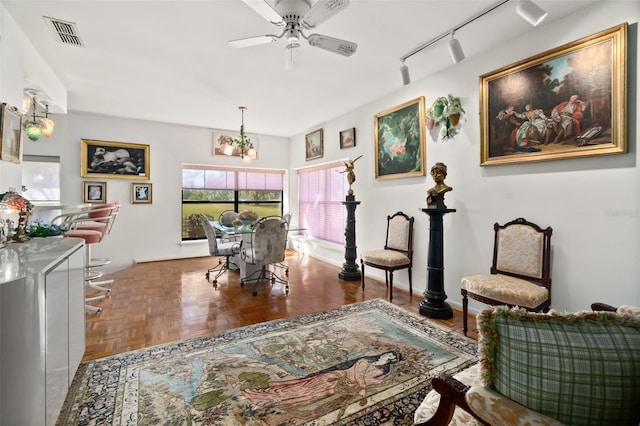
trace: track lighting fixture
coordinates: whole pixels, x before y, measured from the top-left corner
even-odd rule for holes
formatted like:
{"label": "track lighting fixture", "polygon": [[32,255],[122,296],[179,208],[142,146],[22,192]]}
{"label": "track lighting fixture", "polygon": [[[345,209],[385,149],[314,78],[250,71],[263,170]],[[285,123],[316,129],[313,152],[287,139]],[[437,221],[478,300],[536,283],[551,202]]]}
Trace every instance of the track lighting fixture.
{"label": "track lighting fixture", "polygon": [[448,47],[451,58],[454,64],[455,64],[465,59],[465,56],[460,43],[458,39],[455,38],[455,32],[451,32],[451,38],[449,41]]}
{"label": "track lighting fixture", "polygon": [[411,81],[408,67],[403,60],[400,68],[402,79],[403,85],[409,85]]}
{"label": "track lighting fixture", "polygon": [[[402,74],[403,83],[406,85],[410,82],[407,66],[405,64],[405,60],[441,40],[451,35],[451,39],[448,44],[449,52],[454,63],[457,63],[463,60],[465,56],[460,43],[454,36],[455,32],[508,2],[510,0],[500,0],[495,3],[441,34],[428,41],[400,58],[402,65],[400,69]],[[538,25],[546,16],[547,12],[538,6],[530,0],[517,0],[518,4],[516,8],[517,13],[524,19],[534,26]]]}
{"label": "track lighting fixture", "polygon": [[518,0],[518,4],[516,8],[518,15],[524,19],[533,26],[537,26],[547,15],[548,13],[543,9],[534,3],[530,0]]}

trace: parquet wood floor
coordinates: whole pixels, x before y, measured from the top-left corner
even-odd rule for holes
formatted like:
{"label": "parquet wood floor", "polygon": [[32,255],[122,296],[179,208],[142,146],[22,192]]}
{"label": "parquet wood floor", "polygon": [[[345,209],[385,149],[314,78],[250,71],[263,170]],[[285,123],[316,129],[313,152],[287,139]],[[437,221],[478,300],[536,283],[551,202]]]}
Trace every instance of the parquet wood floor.
{"label": "parquet wood floor", "polygon": [[[93,304],[104,308],[100,314],[86,313],[86,348],[84,361],[169,342],[217,333],[231,329],[271,320],[301,315],[335,308],[340,306],[378,298],[389,298],[385,283],[368,278],[364,293],[359,281],[344,281],[337,278],[340,268],[309,256],[295,252],[288,252],[286,261],[290,267],[289,277],[290,291],[286,293],[283,286],[262,284],[256,297],[252,295],[252,286],[241,287],[239,273],[231,271],[221,276],[216,288],[205,279],[205,272],[217,262],[216,258],[206,257],[137,264],[104,276],[113,280],[111,296]],[[424,298],[421,293],[410,294],[402,289],[394,288],[394,304],[419,315],[419,304]],[[462,333],[462,312],[455,310],[453,319],[435,321]],[[475,318],[469,316],[469,336],[476,339]],[[87,296],[94,294],[88,289]]]}

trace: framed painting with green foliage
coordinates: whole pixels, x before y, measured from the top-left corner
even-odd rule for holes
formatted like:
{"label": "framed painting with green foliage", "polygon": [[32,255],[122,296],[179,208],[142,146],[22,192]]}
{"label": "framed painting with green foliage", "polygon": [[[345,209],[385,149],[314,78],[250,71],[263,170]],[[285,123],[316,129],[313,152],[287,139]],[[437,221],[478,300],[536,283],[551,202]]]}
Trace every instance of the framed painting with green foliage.
{"label": "framed painting with green foliage", "polygon": [[509,164],[626,153],[627,149],[626,118],[627,23],[614,27],[566,44],[480,76],[481,138],[481,166]]}
{"label": "framed painting with green foliage", "polygon": [[81,177],[88,177],[117,178],[125,178],[132,179],[141,178],[150,179],[150,146],[146,144],[115,142],[97,140],[81,139]]}
{"label": "framed painting with green foliage", "polygon": [[152,183],[131,183],[131,204],[152,204]]}
{"label": "framed painting with green foliage", "polygon": [[376,179],[404,178],[425,175],[425,102],[424,97],[420,97],[379,113],[375,115],[374,121],[375,161],[375,175]]}
{"label": "framed painting with green foliage", "polygon": [[323,129],[321,128],[309,133],[305,135],[305,157],[307,161],[309,160],[321,158],[323,157]]}

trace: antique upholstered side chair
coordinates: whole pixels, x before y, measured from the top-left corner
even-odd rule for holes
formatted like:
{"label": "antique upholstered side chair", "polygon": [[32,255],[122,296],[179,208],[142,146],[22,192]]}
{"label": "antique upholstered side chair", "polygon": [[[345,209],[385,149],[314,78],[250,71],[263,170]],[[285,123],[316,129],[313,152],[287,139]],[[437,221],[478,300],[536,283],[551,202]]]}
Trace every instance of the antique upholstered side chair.
{"label": "antique upholstered side chair", "polygon": [[414,218],[408,216],[404,213],[399,211],[391,216],[387,216],[387,228],[385,244],[383,249],[366,251],[361,254],[361,279],[363,292],[365,287],[365,265],[376,268],[385,270],[385,282],[389,290],[389,300],[393,301],[393,274],[396,270],[407,269],[408,274],[410,294],[412,294],[412,267],[413,245],[413,230]]}
{"label": "antique upholstered side chair", "polygon": [[506,305],[512,307],[517,306],[535,312],[548,311],[551,303],[551,291],[550,260],[552,227],[543,228],[522,218],[517,218],[503,225],[494,224],[494,238],[493,259],[490,274],[462,277],[461,290],[463,305],[463,331],[466,336],[468,328],[468,297],[490,305]]}

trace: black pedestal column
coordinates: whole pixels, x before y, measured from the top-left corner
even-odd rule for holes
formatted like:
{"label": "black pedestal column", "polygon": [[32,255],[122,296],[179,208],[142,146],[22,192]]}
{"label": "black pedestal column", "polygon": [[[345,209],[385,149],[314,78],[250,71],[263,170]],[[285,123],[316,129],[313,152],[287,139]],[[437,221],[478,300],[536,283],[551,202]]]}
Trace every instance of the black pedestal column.
{"label": "black pedestal column", "polygon": [[345,262],[342,269],[339,273],[339,278],[346,281],[357,281],[361,280],[361,272],[357,263],[356,264],[357,253],[356,249],[355,210],[360,201],[355,201],[355,195],[347,195],[343,203],[346,207],[347,211],[347,220],[345,232],[346,241],[345,250]]}
{"label": "black pedestal column", "polygon": [[453,312],[449,304],[445,302],[447,296],[444,290],[444,272],[443,249],[443,214],[455,212],[455,209],[439,208],[423,208],[422,211],[429,215],[430,221],[428,255],[428,283],[427,288],[424,293],[425,298],[420,304],[420,313],[431,318],[442,319],[447,319],[453,317]]}

